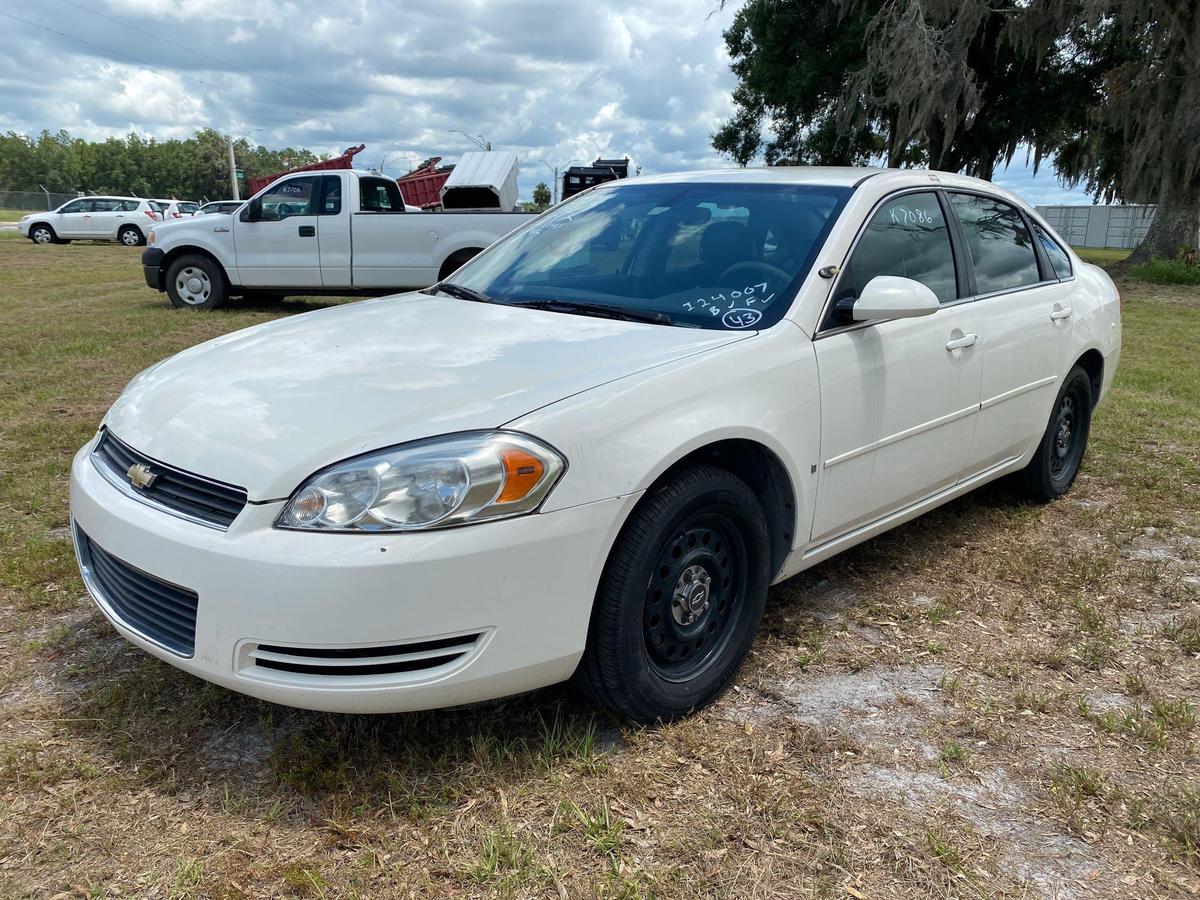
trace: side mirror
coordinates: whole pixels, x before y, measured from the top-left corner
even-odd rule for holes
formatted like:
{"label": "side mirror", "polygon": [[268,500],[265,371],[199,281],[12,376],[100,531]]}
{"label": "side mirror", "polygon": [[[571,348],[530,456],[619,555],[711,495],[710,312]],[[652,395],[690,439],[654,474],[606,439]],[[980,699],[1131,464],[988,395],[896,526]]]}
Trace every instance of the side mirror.
{"label": "side mirror", "polygon": [[917,281],[903,277],[880,275],[870,280],[857,299],[845,302],[843,309],[853,321],[888,320],[925,316],[935,313],[940,307],[939,300],[931,289]]}
{"label": "side mirror", "polygon": [[241,212],[239,217],[242,222],[256,222],[261,220],[261,199],[255,198],[246,203]]}

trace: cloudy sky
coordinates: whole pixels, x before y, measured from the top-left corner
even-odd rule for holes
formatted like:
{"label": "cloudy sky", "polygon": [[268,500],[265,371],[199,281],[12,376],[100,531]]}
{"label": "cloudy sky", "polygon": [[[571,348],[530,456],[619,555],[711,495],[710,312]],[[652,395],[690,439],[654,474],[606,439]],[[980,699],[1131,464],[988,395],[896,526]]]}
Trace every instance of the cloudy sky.
{"label": "cloudy sky", "polygon": [[[711,133],[728,114],[733,83],[721,35],[738,3],[720,11],[715,0],[605,0],[588,4],[529,0],[415,0],[408,2],[341,0],[42,0],[0,8],[0,130],[27,133],[61,129],[92,139],[136,131],[161,139],[186,136],[206,125],[271,146],[293,145],[328,154],[365,141],[365,163],[396,176],[427,155],[443,155],[450,162],[471,145],[455,129],[482,136],[496,148],[513,150],[520,157],[522,197],[551,173],[547,166],[627,154],[647,173],[731,165],[708,144]],[[1047,169],[1034,176],[1021,157],[995,179],[1035,203],[1089,202],[1085,195],[1065,189]]]}

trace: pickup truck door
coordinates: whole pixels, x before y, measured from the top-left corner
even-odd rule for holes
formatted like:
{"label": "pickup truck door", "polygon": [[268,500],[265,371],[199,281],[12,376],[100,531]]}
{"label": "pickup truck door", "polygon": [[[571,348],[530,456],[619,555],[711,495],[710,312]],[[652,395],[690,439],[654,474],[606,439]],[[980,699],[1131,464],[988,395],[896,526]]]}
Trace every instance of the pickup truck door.
{"label": "pickup truck door", "polygon": [[440,218],[427,213],[406,212],[402,196],[394,180],[360,175],[358,184],[357,209],[353,217],[352,233],[353,245],[353,285],[360,288],[389,288],[426,287],[437,279],[437,264],[433,252],[439,236],[435,225]]}
{"label": "pickup truck door", "polygon": [[261,196],[261,214],[258,221],[247,221],[249,206],[243,207],[234,224],[235,249],[241,285],[252,287],[319,287],[321,283],[318,225],[321,218],[318,214],[321,175],[284,178],[269,187]]}

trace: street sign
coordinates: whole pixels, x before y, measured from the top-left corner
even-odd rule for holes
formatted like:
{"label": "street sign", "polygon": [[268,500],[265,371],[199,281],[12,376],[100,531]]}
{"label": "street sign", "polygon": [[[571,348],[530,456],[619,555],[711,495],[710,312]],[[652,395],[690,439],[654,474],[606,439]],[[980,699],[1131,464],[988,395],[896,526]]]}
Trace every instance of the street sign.
{"label": "street sign", "polygon": [[240,167],[234,171],[236,171],[236,176],[239,180],[244,178],[244,172]]}

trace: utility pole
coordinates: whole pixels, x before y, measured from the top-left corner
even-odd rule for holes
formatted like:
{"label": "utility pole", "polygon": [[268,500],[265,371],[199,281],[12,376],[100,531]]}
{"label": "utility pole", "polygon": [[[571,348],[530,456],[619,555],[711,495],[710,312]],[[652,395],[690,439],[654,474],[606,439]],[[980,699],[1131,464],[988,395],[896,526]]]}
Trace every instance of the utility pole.
{"label": "utility pole", "polygon": [[234,145],[232,135],[227,138],[229,172],[232,195],[231,199],[236,200],[240,200],[240,196],[234,151]]}

